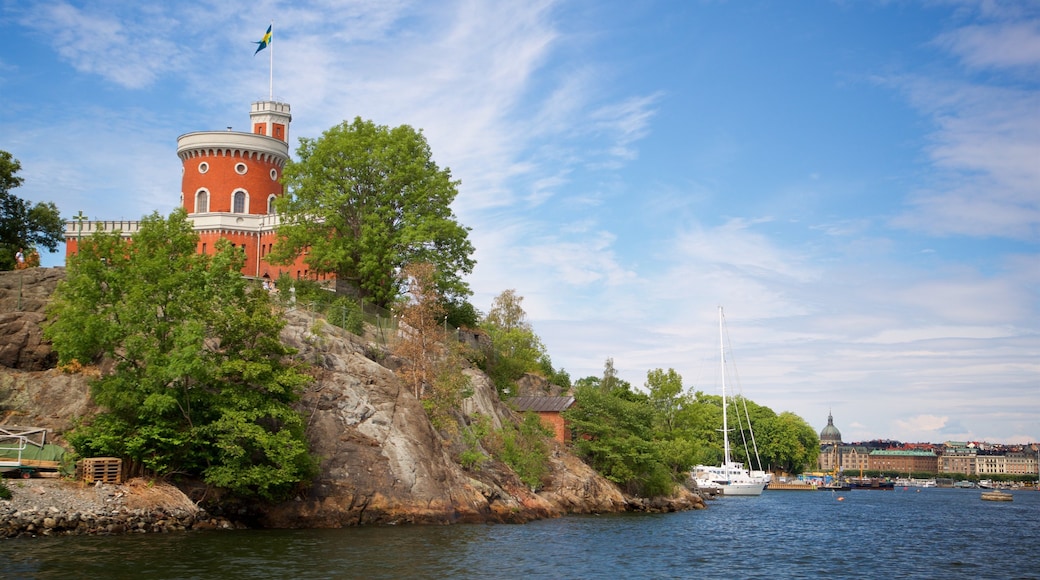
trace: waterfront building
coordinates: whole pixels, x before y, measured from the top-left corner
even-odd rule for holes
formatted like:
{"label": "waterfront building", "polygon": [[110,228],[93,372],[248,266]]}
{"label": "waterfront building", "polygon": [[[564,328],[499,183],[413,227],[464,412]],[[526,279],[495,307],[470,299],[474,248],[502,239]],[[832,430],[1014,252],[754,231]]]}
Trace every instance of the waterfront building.
{"label": "waterfront building", "polygon": [[1010,451],[1005,454],[1005,473],[1015,475],[1033,475],[1038,473],[1037,454],[1028,447],[1024,447],[1022,450]]}
{"label": "waterfront building", "polygon": [[889,449],[887,450],[874,450],[869,453],[868,470],[904,473],[937,473],[939,464],[938,457],[934,452],[921,450]]}
{"label": "waterfront building", "polygon": [[997,451],[980,451],[976,456],[976,470],[975,474],[982,475],[1003,474],[1007,473],[1007,466],[1006,457],[1003,452]]}
{"label": "waterfront building", "polygon": [[939,473],[954,473],[968,475],[973,475],[977,473],[976,466],[976,449],[965,446],[952,445],[948,442],[939,457]]}
{"label": "waterfront building", "polygon": [[[177,139],[177,154],[183,164],[180,202],[199,237],[197,252],[211,255],[217,241],[223,237],[244,251],[246,259],[242,274],[250,277],[275,279],[284,274],[294,278],[326,279],[333,276],[312,276],[301,256],[291,266],[274,266],[264,260],[274,247],[279,219],[274,207],[274,200],[283,194],[282,172],[289,157],[288,137],[291,115],[290,104],[270,100],[253,103],[250,110],[251,132],[221,131],[205,131],[186,133]],[[81,215],[65,223],[66,257],[75,254],[82,239],[96,232],[120,231],[123,238],[130,239],[139,229],[140,221],[88,220]]]}
{"label": "waterfront building", "polygon": [[860,445],[828,445],[822,447],[818,460],[818,470],[824,472],[832,472],[857,473],[868,469],[870,448]]}

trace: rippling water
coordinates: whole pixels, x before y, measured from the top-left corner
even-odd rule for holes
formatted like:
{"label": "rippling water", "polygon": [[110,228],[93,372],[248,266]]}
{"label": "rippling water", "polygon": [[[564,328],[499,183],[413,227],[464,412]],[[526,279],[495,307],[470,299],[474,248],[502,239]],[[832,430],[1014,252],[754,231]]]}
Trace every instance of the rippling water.
{"label": "rippling water", "polygon": [[548,578],[813,578],[817,577],[1040,578],[1040,491],[1016,491],[1013,502],[983,502],[977,490],[911,488],[905,491],[798,492],[768,491],[758,498],[723,498],[710,502],[708,510],[675,514],[569,517],[520,525],[484,525],[216,532],[110,537],[72,537],[0,540],[0,578],[404,578],[515,578],[529,576]]}

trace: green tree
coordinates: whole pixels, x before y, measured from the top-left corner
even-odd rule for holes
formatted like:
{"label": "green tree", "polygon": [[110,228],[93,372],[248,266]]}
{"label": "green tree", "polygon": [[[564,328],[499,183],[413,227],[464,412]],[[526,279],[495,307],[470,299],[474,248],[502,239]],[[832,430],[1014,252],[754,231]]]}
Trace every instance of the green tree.
{"label": "green tree", "polygon": [[452,180],[449,169],[439,169],[423,134],[406,125],[390,129],[356,117],[353,123],[344,122],[324,132],[319,139],[301,139],[297,154],[299,161],[288,163],[283,176],[288,192],[278,200],[277,208],[282,217],[278,241],[268,259],[274,263],[290,263],[303,253],[309,269],[316,273],[334,273],[338,279],[353,284],[363,298],[387,309],[402,292],[399,270],[406,264],[423,262],[435,265],[439,295],[458,309],[470,291],[462,276],[471,272],[475,262],[467,228],[458,224],[450,206],[457,194],[457,182]]}
{"label": "green tree", "polygon": [[[541,341],[527,321],[522,305],[523,297],[517,295],[515,290],[510,289],[503,292],[495,298],[490,309],[480,325],[490,336],[492,351],[487,357],[487,372],[496,386],[500,394],[509,394],[514,391],[517,380],[527,372],[546,374],[546,378],[551,380],[556,374],[551,367],[551,363]],[[546,373],[546,363],[550,372]]]}
{"label": "green tree", "polygon": [[675,482],[661,454],[661,448],[653,438],[654,411],[647,398],[627,395],[620,390],[606,391],[598,385],[580,381],[575,393],[576,405],[563,413],[575,434],[572,445],[576,453],[605,477],[621,486],[628,493],[649,497],[671,494]]}
{"label": "green tree", "polygon": [[676,426],[677,415],[683,404],[683,396],[682,377],[673,369],[665,371],[660,368],[648,371],[645,385],[650,395],[650,399],[658,414],[661,430],[669,434]]}
{"label": "green tree", "polygon": [[691,468],[697,463],[701,453],[701,444],[695,436],[696,432],[687,421],[689,416],[682,413],[690,404],[690,398],[683,392],[682,377],[673,369],[656,369],[648,371],[645,385],[649,393],[649,401],[655,412],[654,419],[654,436],[662,462],[667,465],[675,481],[685,481]]}
{"label": "green tree", "polygon": [[9,152],[0,150],[0,270],[10,270],[16,268],[15,255],[20,248],[26,255],[40,246],[53,253],[64,240],[64,223],[55,204],[50,202],[42,202],[32,205],[11,193],[12,190],[22,185],[24,180],[16,174],[21,170],[21,165]]}
{"label": "green tree", "polygon": [[764,421],[755,427],[759,440],[762,459],[765,464],[792,474],[802,473],[807,467],[815,466],[819,453],[819,438],[814,428],[796,414],[783,411],[780,415]]}
{"label": "green tree", "polygon": [[214,256],[196,254],[198,239],[182,209],[165,219],[156,214],[144,218],[131,244],[122,242],[118,232],[98,233],[83,241],[77,254],[69,259],[67,279],[59,285],[50,313],[53,323],[45,330],[63,364],[76,360],[88,364],[108,358],[114,364],[91,385],[93,398],[105,410],[73,431],[68,438],[80,455],[111,455],[125,458],[135,473],[198,475],[211,485],[223,487],[240,496],[280,499],[313,473],[315,464],[308,452],[302,417],[290,407],[309,378],[291,359],[293,352],[278,340],[285,320],[273,314],[269,293],[252,289],[240,274],[245,255],[222,239]]}

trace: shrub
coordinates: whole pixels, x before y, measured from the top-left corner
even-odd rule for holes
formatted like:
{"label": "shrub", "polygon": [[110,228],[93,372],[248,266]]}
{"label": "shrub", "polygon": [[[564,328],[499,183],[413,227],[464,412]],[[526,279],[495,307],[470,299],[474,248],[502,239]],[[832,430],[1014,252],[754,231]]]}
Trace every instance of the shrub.
{"label": "shrub", "polygon": [[508,422],[501,430],[491,432],[485,440],[485,444],[495,458],[510,466],[517,474],[521,480],[533,490],[539,489],[544,483],[543,479],[548,475],[548,456],[550,447],[547,441],[552,434],[542,423],[538,415],[532,412],[526,412],[519,426]]}

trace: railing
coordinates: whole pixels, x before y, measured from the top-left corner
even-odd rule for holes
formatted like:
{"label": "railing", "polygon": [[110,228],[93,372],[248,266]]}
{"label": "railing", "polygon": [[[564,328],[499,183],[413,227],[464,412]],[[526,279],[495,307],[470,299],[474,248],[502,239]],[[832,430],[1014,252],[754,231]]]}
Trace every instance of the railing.
{"label": "railing", "polygon": [[123,237],[129,237],[140,230],[141,220],[135,220],[76,221],[75,220],[65,222],[65,234],[66,238],[74,238],[78,236],[87,237],[97,232],[112,232],[117,230],[121,231]]}

